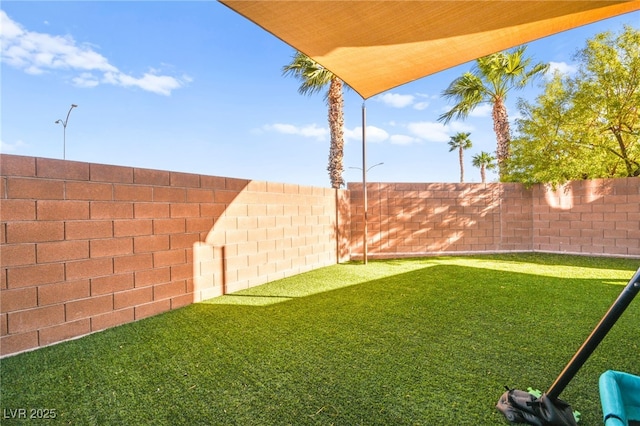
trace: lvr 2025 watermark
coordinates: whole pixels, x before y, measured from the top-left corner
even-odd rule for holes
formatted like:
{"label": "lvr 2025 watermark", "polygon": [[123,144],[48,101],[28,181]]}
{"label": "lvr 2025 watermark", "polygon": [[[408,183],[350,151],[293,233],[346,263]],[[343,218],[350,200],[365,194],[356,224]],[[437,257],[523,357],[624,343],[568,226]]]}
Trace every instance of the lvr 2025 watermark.
{"label": "lvr 2025 watermark", "polygon": [[56,409],[47,409],[37,408],[39,409],[31,408],[32,409],[24,408],[17,408],[13,409],[9,408],[4,408],[2,414],[2,419],[23,419],[38,420],[55,419],[57,415]]}

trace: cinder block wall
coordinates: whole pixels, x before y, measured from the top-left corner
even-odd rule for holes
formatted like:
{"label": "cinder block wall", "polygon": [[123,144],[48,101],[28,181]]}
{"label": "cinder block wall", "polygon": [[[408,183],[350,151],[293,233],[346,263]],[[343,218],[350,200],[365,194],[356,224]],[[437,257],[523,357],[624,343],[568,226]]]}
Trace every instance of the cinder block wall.
{"label": "cinder block wall", "polygon": [[[606,255],[640,257],[640,178],[622,178],[572,182],[555,190],[545,185],[537,185],[529,190],[516,183],[464,184],[442,183],[371,183],[367,185],[368,215],[367,225],[368,243],[368,255],[375,258],[431,255],[436,254],[470,252],[537,251],[593,255]],[[363,217],[364,199],[361,183],[349,183],[352,204],[351,211],[352,257],[362,257],[364,221]]]}
{"label": "cinder block wall", "polygon": [[[532,193],[517,184],[399,183],[372,183],[367,185],[368,217],[367,223],[368,245],[368,255],[374,258],[429,255],[453,252],[520,251],[532,251]],[[363,185],[359,183],[349,183],[352,202],[352,248],[354,257],[360,257],[363,251],[364,209]]]}
{"label": "cinder block wall", "polygon": [[586,254],[640,257],[640,178],[623,178],[619,179],[601,179],[571,182],[555,190],[541,185],[533,187],[533,249],[537,251],[562,252]]}
{"label": "cinder block wall", "polygon": [[9,155],[0,155],[0,291],[0,355],[7,355],[69,339],[180,307],[193,302],[334,263],[349,258],[349,205],[346,191],[154,170]]}
{"label": "cinder block wall", "polygon": [[[225,293],[361,256],[363,236],[363,185],[351,182],[347,191],[183,173],[0,154],[0,355],[14,354],[140,319]],[[554,190],[541,185],[528,189],[518,184],[373,183],[368,185],[368,246],[371,257],[395,257],[455,253],[534,251],[640,257],[640,178],[576,181]]]}

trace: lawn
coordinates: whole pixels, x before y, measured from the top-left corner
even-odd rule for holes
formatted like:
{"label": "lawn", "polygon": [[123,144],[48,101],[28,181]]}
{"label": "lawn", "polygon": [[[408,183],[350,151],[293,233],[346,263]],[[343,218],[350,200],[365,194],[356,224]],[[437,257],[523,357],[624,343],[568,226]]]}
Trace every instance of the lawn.
{"label": "lawn", "polygon": [[[372,261],[366,266],[357,263],[332,266],[198,304],[75,340],[1,360],[3,424],[15,424],[6,418],[15,409],[55,409],[56,419],[43,424],[108,425],[489,425],[508,424],[494,406],[506,386],[518,388],[548,388],[627,283],[640,263],[636,260],[536,254],[517,254]],[[597,380],[602,371],[616,369],[640,375],[640,300],[635,300],[560,396],[582,413],[582,425],[602,425]]]}

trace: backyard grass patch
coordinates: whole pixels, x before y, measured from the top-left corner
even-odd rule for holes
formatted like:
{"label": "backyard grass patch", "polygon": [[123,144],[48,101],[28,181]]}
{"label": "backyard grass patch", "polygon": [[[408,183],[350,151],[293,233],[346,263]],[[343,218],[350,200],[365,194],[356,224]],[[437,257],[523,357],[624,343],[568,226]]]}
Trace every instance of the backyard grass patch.
{"label": "backyard grass patch", "polygon": [[[493,425],[508,424],[494,407],[505,386],[521,389],[548,388],[638,268],[638,260],[534,254],[518,254],[372,261],[366,266],[357,263],[332,266],[211,300],[79,339],[1,360],[1,407],[6,415],[16,409],[50,409],[56,412],[56,423],[84,425],[164,425]],[[600,374],[610,368],[640,375],[640,300],[634,301],[560,397],[582,413],[582,425],[602,424],[597,382]],[[5,417],[2,424],[14,424]]]}

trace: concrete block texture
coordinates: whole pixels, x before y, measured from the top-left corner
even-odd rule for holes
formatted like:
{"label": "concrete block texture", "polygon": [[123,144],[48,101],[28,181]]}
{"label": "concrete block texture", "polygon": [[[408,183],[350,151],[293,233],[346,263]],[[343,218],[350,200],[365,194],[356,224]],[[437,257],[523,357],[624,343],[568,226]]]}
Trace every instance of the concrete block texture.
{"label": "concrete block texture", "polygon": [[[352,183],[344,190],[167,171],[1,154],[0,167],[0,356],[7,356],[131,322],[197,302],[339,262],[362,257],[364,244],[364,193],[362,184]],[[399,183],[368,183],[366,237],[369,256],[382,258],[458,253],[480,253],[510,251],[531,251],[640,257],[640,179],[629,178],[571,182],[555,189],[540,185],[528,189],[519,184]]]}
{"label": "concrete block texture", "polygon": [[[349,259],[349,212],[347,192],[233,178],[2,154],[0,158],[0,261],[2,279],[0,357],[48,345],[150,316],[239,289],[264,283],[276,276],[287,276]],[[270,257],[282,260],[265,266]]]}

